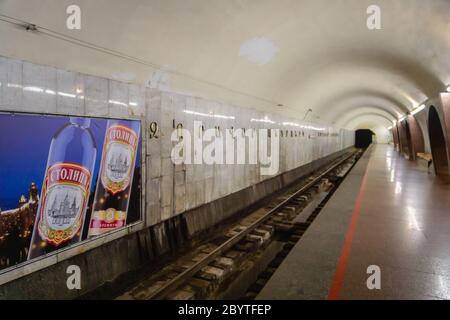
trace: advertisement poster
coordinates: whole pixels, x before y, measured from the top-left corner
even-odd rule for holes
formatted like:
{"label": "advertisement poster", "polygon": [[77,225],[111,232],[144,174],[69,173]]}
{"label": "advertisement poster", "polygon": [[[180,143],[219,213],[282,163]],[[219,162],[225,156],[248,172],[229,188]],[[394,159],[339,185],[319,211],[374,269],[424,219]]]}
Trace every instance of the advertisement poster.
{"label": "advertisement poster", "polygon": [[64,116],[0,113],[0,270],[17,265],[25,261],[34,259],[72,245],[84,240],[107,233],[139,220],[141,216],[141,138],[141,123],[137,120],[123,120]]}

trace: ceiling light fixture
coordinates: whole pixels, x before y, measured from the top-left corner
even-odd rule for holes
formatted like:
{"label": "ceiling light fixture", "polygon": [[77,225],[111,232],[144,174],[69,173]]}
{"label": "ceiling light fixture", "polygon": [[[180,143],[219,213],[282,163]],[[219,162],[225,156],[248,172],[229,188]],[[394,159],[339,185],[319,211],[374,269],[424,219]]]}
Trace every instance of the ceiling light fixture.
{"label": "ceiling light fixture", "polygon": [[414,115],[420,112],[425,109],[425,105],[423,104],[420,105],[420,106],[410,112],[411,115]]}

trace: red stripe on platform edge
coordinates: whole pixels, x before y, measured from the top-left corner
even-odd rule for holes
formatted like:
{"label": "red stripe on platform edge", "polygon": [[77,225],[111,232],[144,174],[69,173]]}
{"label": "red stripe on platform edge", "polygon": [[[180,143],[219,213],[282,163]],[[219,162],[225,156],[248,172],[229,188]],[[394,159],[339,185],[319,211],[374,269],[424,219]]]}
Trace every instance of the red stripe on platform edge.
{"label": "red stripe on platform edge", "polygon": [[365,193],[367,176],[368,171],[369,163],[368,163],[360,188],[355,204],[352,214],[351,221],[347,231],[345,240],[333,279],[328,295],[328,300],[338,300],[343,283],[348,260],[350,253],[354,235],[358,219],[360,215],[362,201]]}

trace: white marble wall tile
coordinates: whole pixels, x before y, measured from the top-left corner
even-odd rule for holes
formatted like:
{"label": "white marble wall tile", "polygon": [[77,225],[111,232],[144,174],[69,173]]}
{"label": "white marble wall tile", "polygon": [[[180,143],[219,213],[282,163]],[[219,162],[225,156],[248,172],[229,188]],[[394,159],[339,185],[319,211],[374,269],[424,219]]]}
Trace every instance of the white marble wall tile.
{"label": "white marble wall tile", "polygon": [[[188,129],[186,127],[186,112],[185,114],[186,106],[186,96],[180,95],[175,95],[173,99],[173,105],[175,125],[175,129],[177,134],[178,142],[174,142],[173,145],[180,143],[183,141],[191,142],[189,133],[183,136],[184,129]],[[182,171],[186,170],[186,164],[179,164],[175,166],[175,172]],[[183,160],[186,155],[186,151],[179,160]]]}
{"label": "white marble wall tile", "polygon": [[157,154],[152,154],[147,156],[147,170],[149,173],[151,178],[156,178],[161,177],[161,157]]}
{"label": "white marble wall tile", "polygon": [[192,164],[186,164],[185,167],[186,182],[194,182],[194,165]]}
{"label": "white marble wall tile", "polygon": [[74,72],[58,69],[56,72],[57,81],[56,88],[57,86],[56,99],[56,109],[58,114],[77,115],[85,115],[84,92],[84,78],[81,74]]}
{"label": "white marble wall tile", "polygon": [[186,182],[186,187],[185,200],[186,210],[194,208],[196,204],[196,195],[195,182]]}
{"label": "white marble wall tile", "polygon": [[[194,150],[194,157],[199,151],[200,155],[198,156],[202,158],[201,164],[194,164],[194,181],[203,181],[205,178],[205,164],[203,163],[203,157],[202,157],[204,148],[206,143],[202,143],[202,150]],[[200,98],[196,98],[195,112],[198,114],[206,114],[208,111],[205,100]],[[201,121],[203,126],[206,131],[207,128],[207,122],[204,121],[206,117],[199,115],[194,115],[193,120],[197,121]],[[201,138],[203,134],[200,126],[197,131],[197,132]],[[197,129],[193,128],[193,133]],[[197,136],[193,139],[198,138]]]}
{"label": "white marble wall tile", "polygon": [[210,178],[205,178],[204,183],[204,189],[205,193],[204,198],[204,203],[207,203],[212,201],[213,197],[213,192],[212,194],[213,188],[214,178],[212,177],[208,177]]}
{"label": "white marble wall tile", "polygon": [[109,95],[108,99],[109,111],[109,116],[116,118],[128,118],[130,112],[129,109],[129,85],[125,83],[113,80],[108,80],[109,84],[109,89],[108,91]]}
{"label": "white marble wall tile", "polygon": [[4,109],[4,102],[3,104],[4,96],[4,92],[3,94],[4,89],[6,90],[8,82],[7,81],[7,74],[6,59],[5,59],[0,56],[0,110]]}
{"label": "white marble wall tile", "polygon": [[161,179],[161,205],[164,206],[169,206],[172,204],[173,186],[173,177],[171,176],[162,176]]}
{"label": "white marble wall tile", "polygon": [[174,173],[174,165],[172,161],[171,157],[165,157],[161,158],[161,176],[172,176]]}
{"label": "white marble wall tile", "polygon": [[129,107],[128,112],[129,110],[129,116],[132,118],[137,118],[144,117],[146,114],[145,99],[146,94],[145,89],[145,87],[141,85],[131,84],[129,86],[129,99],[128,103]]}
{"label": "white marble wall tile", "polygon": [[186,189],[184,184],[180,185],[176,185],[175,188],[175,213],[178,214],[184,212],[186,209]]}
{"label": "white marble wall tile", "polygon": [[13,60],[0,57],[0,77],[1,81],[0,94],[0,103],[3,110],[19,110],[23,107],[22,77],[22,65],[21,61]]}
{"label": "white marble wall tile", "polygon": [[205,180],[195,181],[195,206],[199,206],[205,203]]}
{"label": "white marble wall tile", "polygon": [[211,196],[212,200],[214,200],[220,198],[221,191],[220,186],[226,183],[226,182],[221,180],[221,176],[220,173],[224,171],[226,165],[215,165],[214,168],[213,183],[212,187]]}
{"label": "white marble wall tile", "polygon": [[186,192],[185,175],[185,171],[180,171],[175,173],[175,195],[174,193],[175,201],[175,209],[176,213],[180,213],[184,211],[186,208]]}
{"label": "white marble wall tile", "polygon": [[161,221],[163,221],[169,219],[173,216],[173,210],[172,206],[161,207]]}
{"label": "white marble wall tile", "polygon": [[161,97],[161,116],[160,120],[161,136],[161,157],[170,157],[172,149],[173,144],[171,140],[171,135],[173,131],[174,117],[173,94],[166,92],[162,92]]}
{"label": "white marble wall tile", "polygon": [[146,190],[146,197],[147,203],[146,201],[147,224],[152,225],[158,223],[161,219],[161,211],[160,213],[161,204],[160,200],[161,194],[161,187],[159,178],[152,178],[149,174],[147,169]]}
{"label": "white marble wall tile", "polygon": [[156,157],[161,157],[161,128],[160,124],[161,112],[161,95],[159,92],[155,92],[148,90],[146,94],[147,122],[146,131],[147,149],[146,147],[147,154],[152,155],[154,159]]}
{"label": "white marble wall tile", "polygon": [[56,69],[52,67],[38,65],[27,62],[23,62],[23,104],[27,111],[49,113],[56,113]]}
{"label": "white marble wall tile", "polygon": [[160,221],[161,223],[161,208],[159,203],[157,204],[151,205],[147,205],[146,208],[146,222],[148,226],[151,226],[159,223]]}
{"label": "white marble wall tile", "polygon": [[151,178],[149,175],[146,180],[147,201],[149,205],[153,205],[155,204],[160,205],[161,191],[160,179],[156,178]]}
{"label": "white marble wall tile", "polygon": [[97,77],[89,75],[84,75],[85,93],[85,108],[87,116],[108,116],[109,112],[108,97],[109,99],[109,83],[107,79]]}
{"label": "white marble wall tile", "polygon": [[1,81],[0,94],[0,104],[2,105],[2,109],[7,110],[16,111],[22,111],[25,109],[23,104],[22,75],[22,68],[23,66],[22,61],[0,57],[0,77]]}
{"label": "white marble wall tile", "polygon": [[[170,159],[173,170],[175,185],[174,199],[175,207],[175,213],[177,214],[182,212],[186,210],[186,165],[184,164],[174,165]],[[175,128],[181,125],[181,129],[186,129],[186,101],[187,97],[182,95],[174,95],[172,103],[173,107],[173,111],[175,123]],[[189,139],[188,135],[183,136],[183,131],[176,129],[176,131],[181,143],[181,139]]]}
{"label": "white marble wall tile", "polygon": [[4,93],[3,92],[4,88],[7,88],[7,83],[8,85],[7,78],[7,59],[4,58],[0,56],[0,106],[3,106]]}
{"label": "white marble wall tile", "polygon": [[233,177],[231,175],[230,177],[231,167],[235,165],[223,165],[223,170],[219,171],[219,173],[215,181],[215,182],[218,186],[219,190],[218,197],[223,197],[223,196],[231,193],[231,181]]}

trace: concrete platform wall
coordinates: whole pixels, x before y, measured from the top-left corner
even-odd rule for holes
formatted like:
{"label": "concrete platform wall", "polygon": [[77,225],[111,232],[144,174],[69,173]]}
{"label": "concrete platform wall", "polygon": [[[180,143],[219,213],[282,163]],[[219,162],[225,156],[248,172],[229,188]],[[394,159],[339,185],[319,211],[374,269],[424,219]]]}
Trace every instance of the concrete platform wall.
{"label": "concrete platform wall", "polygon": [[[175,93],[147,90],[147,122],[158,122],[160,128],[159,139],[147,139],[147,189],[149,194],[158,189],[160,197],[155,193],[147,198],[150,225],[158,223],[183,212],[192,209],[271,178],[271,176],[261,175],[260,164],[242,164],[238,165],[216,164],[212,165],[202,164],[186,164],[174,166],[171,159],[171,151],[174,144],[171,140],[172,130],[180,124],[194,135],[194,121],[201,121],[205,129],[220,128],[224,135],[224,129],[237,128],[254,129],[273,129],[278,128],[282,131],[280,135],[280,154],[278,175],[353,145],[354,141],[353,132],[307,123],[273,114],[264,114],[254,110]],[[324,131],[300,128],[300,125],[320,128]],[[203,147],[208,144],[204,142]]]}
{"label": "concrete platform wall", "polygon": [[[344,153],[347,150],[342,150],[280,175],[264,181],[250,187],[191,210],[155,225],[133,233],[57,263],[39,271],[32,273],[0,286],[0,300],[5,299],[68,299],[98,297],[105,293],[110,295],[112,290],[126,286],[141,269],[146,266],[150,267],[161,259],[178,250],[197,234],[218,224],[224,219],[269,195]],[[69,265],[78,265],[81,270],[81,290],[68,290],[66,284],[68,276],[66,270]]]}
{"label": "concrete platform wall", "polygon": [[[211,128],[220,128],[221,134],[226,129],[278,129],[282,131],[280,139],[280,161],[278,175],[353,145],[354,143],[353,131],[345,130],[306,122],[274,114],[266,114],[247,108],[180,94],[151,89],[136,85],[12,59],[0,57],[0,110],[5,111],[122,118],[127,119],[141,119],[143,128],[143,140],[147,171],[146,182],[146,222],[148,226],[156,224],[178,214],[271,178],[260,174],[260,165],[245,164],[241,165],[173,165],[171,158],[171,152],[175,143],[170,140],[175,127],[181,124],[193,134],[195,121],[201,121],[205,130]],[[158,126],[156,137],[150,132],[152,122]],[[204,141],[203,148],[208,144]]]}
{"label": "concrete platform wall", "polygon": [[[144,171],[144,203],[143,223],[136,227],[128,227],[126,232],[87,244],[83,243],[71,251],[64,252],[0,275],[0,298],[13,297],[60,297],[69,298],[78,296],[81,292],[68,291],[62,279],[66,279],[65,267],[70,264],[78,264],[87,275],[82,292],[87,292],[154,257],[159,256],[177,247],[182,240],[218,223],[232,214],[287,184],[355,143],[352,131],[304,122],[275,114],[266,114],[247,108],[185,95],[146,88],[141,86],[12,59],[0,57],[0,111],[139,119],[142,123]],[[223,133],[225,129],[257,129],[266,128],[281,129],[279,171],[273,176],[262,176],[259,164],[223,165],[190,164],[174,165],[170,158],[172,149],[175,143],[171,141],[171,133],[180,124],[193,133],[194,121],[201,121],[205,129],[214,128]],[[49,283],[57,287],[49,289]]]}

